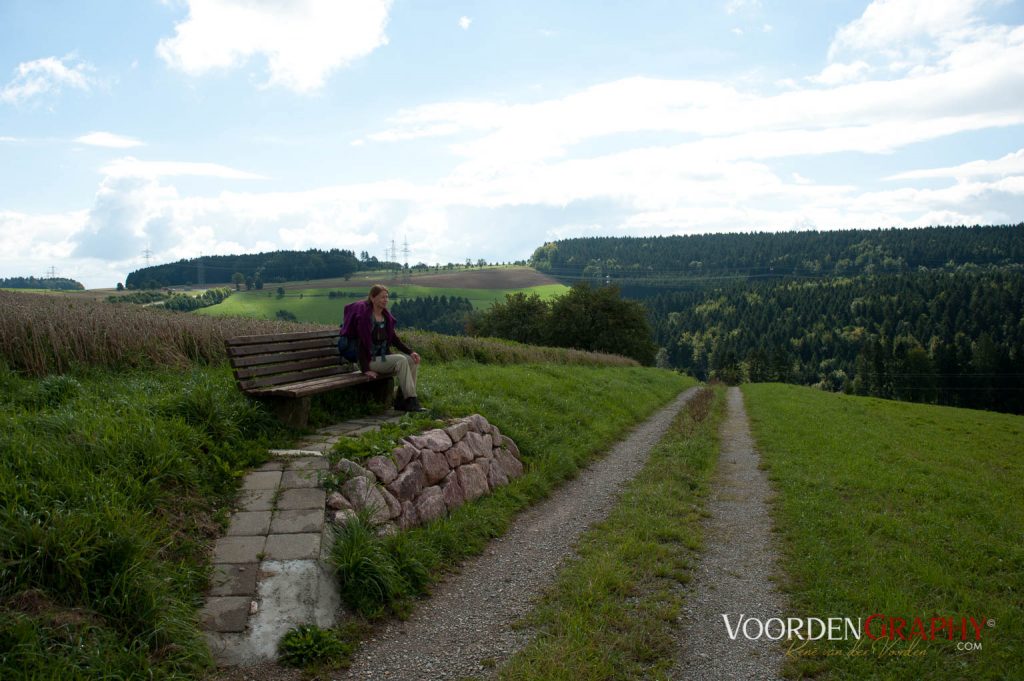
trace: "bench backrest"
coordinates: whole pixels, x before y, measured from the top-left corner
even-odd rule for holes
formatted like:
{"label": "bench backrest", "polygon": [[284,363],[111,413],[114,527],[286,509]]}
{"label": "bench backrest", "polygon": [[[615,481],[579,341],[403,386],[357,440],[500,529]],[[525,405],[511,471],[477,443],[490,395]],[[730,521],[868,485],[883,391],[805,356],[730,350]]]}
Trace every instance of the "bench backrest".
{"label": "bench backrest", "polygon": [[234,337],[226,341],[227,352],[239,389],[245,392],[258,389],[351,372],[352,365],[342,365],[337,348],[338,328],[318,331]]}

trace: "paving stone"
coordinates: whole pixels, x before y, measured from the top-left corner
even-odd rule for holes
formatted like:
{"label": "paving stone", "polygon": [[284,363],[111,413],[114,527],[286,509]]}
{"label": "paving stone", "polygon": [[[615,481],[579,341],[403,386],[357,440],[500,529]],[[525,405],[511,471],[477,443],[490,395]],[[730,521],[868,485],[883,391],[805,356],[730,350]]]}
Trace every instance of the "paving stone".
{"label": "paving stone", "polygon": [[211,578],[211,586],[208,592],[210,596],[250,596],[256,593],[256,586],[258,570],[258,562],[240,564],[217,564],[213,566],[213,572]]}
{"label": "paving stone", "polygon": [[240,494],[238,505],[240,510],[245,511],[263,511],[272,509],[277,491],[276,489],[264,489],[262,490],[252,490],[244,491]]}
{"label": "paving stone", "polygon": [[322,456],[314,456],[316,457],[306,456],[308,457],[298,458],[290,462],[289,470],[326,470],[329,466],[328,460]]}
{"label": "paving stone", "polygon": [[226,534],[229,536],[237,536],[266,535],[269,530],[271,519],[271,510],[265,510],[263,511],[245,511],[236,513],[231,516],[231,522]]}
{"label": "paving stone", "polygon": [[318,486],[319,482],[319,470],[290,470],[284,472],[281,482],[281,489],[310,488]]}
{"label": "paving stone", "polygon": [[213,556],[213,563],[249,563],[258,561],[260,553],[263,552],[266,541],[266,536],[226,536],[216,540]]}
{"label": "paving stone", "polygon": [[278,501],[277,508],[281,510],[314,509],[323,509],[326,501],[326,493],[324,489],[309,488],[301,489],[291,489],[283,491]]}
{"label": "paving stone", "polygon": [[276,513],[271,523],[270,530],[271,534],[308,533],[320,532],[323,528],[325,515],[323,508],[316,509],[284,510]]}
{"label": "paving stone", "polygon": [[263,464],[255,470],[260,472],[269,471],[279,471],[283,470],[285,466],[285,462],[281,461],[270,461]]}
{"label": "paving stone", "polygon": [[270,489],[276,489],[281,479],[281,471],[267,471],[263,472],[256,472],[248,473],[243,480],[243,490]]}
{"label": "paving stone", "polygon": [[312,455],[318,455],[322,452],[306,449],[271,449],[267,452],[272,456],[285,458],[306,457]]}
{"label": "paving stone", "polygon": [[368,425],[350,432],[346,434],[350,437],[356,437],[365,433],[379,431],[381,427],[378,425]]}
{"label": "paving stone", "polygon": [[245,630],[248,617],[251,600],[249,596],[220,596],[207,599],[206,603],[200,614],[203,629],[222,632],[239,632]]}
{"label": "paving stone", "polygon": [[267,540],[266,557],[271,560],[291,560],[314,559],[318,557],[320,550],[320,533],[307,533],[305,534],[280,534],[270,535]]}
{"label": "paving stone", "polygon": [[330,450],[333,446],[325,442],[304,442],[296,445],[296,448],[301,449],[307,452],[323,453]]}

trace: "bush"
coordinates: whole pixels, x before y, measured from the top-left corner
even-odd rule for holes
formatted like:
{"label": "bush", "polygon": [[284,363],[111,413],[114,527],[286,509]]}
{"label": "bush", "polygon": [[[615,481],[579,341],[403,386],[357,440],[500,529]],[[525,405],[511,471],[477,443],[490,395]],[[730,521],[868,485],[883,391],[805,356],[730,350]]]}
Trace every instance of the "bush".
{"label": "bush", "polygon": [[286,633],[279,643],[279,662],[287,666],[302,667],[317,665],[326,665],[337,666],[346,662],[355,650],[358,633],[352,629],[323,629],[314,625],[301,625]]}

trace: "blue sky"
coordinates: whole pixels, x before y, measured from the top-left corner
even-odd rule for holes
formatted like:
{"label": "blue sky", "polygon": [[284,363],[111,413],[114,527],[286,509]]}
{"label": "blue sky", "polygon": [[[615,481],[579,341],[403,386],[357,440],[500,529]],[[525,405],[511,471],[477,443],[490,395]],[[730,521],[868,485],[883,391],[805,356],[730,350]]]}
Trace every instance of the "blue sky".
{"label": "blue sky", "polygon": [[47,0],[0,0],[0,276],[42,276],[52,269],[92,287],[111,287],[146,261],[163,262],[205,254],[338,247],[384,256],[392,240],[410,245],[410,263],[522,259],[547,240],[570,237],[1021,222],[1024,215],[1024,0],[907,0],[783,2],[764,0],[589,2],[373,0]]}

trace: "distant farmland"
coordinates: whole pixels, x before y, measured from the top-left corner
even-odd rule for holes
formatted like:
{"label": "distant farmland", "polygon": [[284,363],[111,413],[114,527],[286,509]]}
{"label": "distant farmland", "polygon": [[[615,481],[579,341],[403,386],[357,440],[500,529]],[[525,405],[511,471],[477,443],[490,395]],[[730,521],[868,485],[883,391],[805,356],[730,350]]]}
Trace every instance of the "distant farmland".
{"label": "distant farmland", "polygon": [[[529,268],[511,267],[461,271],[449,273],[425,274],[413,277],[409,283],[384,278],[378,274],[357,285],[353,280],[324,280],[268,285],[262,290],[237,292],[221,304],[199,310],[197,314],[220,316],[226,315],[273,319],[281,309],[288,311],[301,321],[334,324],[340,321],[344,305],[365,296],[372,283],[381,282],[390,287],[392,302],[408,298],[435,296],[455,296],[469,299],[476,309],[484,309],[509,294],[518,292],[535,293],[543,298],[551,298],[567,291],[567,287]],[[329,298],[332,291],[341,293],[342,297]],[[278,296],[277,287],[285,289],[285,296]]]}

